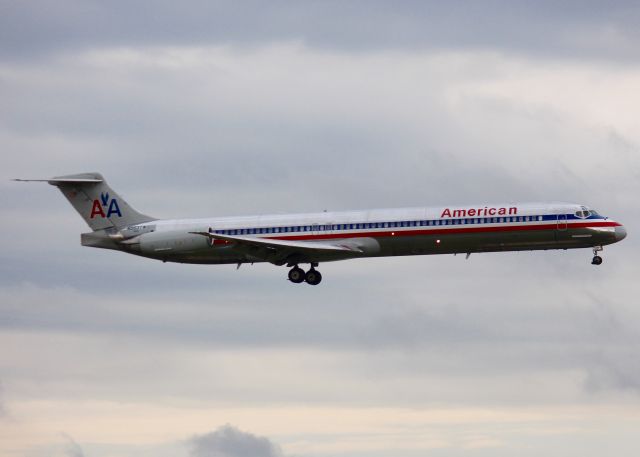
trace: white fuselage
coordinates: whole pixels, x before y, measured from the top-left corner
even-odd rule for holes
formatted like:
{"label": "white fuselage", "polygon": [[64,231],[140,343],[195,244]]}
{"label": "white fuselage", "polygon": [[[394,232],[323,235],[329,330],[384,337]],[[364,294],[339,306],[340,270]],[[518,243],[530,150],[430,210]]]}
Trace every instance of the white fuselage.
{"label": "white fuselage", "polygon": [[[381,209],[354,211],[200,219],[157,220],[121,228],[117,234],[110,233],[107,237],[94,233],[83,235],[83,245],[117,249],[165,261],[209,264],[258,262],[267,261],[278,264],[315,263],[359,257],[412,255],[595,247],[613,243],[624,238],[627,234],[621,224],[581,205],[565,203],[510,203],[494,205],[479,205],[421,208]],[[345,247],[344,251],[314,253],[308,249],[299,251],[275,248],[273,258],[243,242],[256,239],[280,243],[287,249],[286,243],[302,242]]]}

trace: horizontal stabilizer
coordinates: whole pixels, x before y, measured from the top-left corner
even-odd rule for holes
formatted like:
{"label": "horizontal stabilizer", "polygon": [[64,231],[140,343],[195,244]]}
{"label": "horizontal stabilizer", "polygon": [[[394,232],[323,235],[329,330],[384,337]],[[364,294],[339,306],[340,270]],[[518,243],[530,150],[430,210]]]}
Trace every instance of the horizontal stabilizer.
{"label": "horizontal stabilizer", "polygon": [[52,185],[69,184],[77,184],[82,183],[87,184],[96,183],[100,183],[104,181],[103,179],[76,178],[53,178],[51,179],[14,179],[14,181],[23,182],[46,182]]}

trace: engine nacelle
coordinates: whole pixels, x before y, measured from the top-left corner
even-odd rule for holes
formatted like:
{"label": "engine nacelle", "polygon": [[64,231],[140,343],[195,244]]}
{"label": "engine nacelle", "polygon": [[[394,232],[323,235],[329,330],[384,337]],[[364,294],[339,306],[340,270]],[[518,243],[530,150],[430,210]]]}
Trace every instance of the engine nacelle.
{"label": "engine nacelle", "polygon": [[145,233],[139,236],[139,250],[144,255],[160,258],[170,256],[174,254],[182,254],[202,249],[207,248],[209,244],[208,239],[204,236],[187,233],[183,231],[162,231],[156,232]]}

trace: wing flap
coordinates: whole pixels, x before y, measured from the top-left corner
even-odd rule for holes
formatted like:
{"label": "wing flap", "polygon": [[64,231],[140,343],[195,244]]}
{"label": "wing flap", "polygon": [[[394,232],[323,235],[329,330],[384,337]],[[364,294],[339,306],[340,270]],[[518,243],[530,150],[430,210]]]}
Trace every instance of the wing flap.
{"label": "wing flap", "polygon": [[232,243],[239,248],[254,256],[273,263],[283,263],[290,259],[296,259],[301,262],[318,260],[322,258],[348,258],[360,255],[363,251],[353,246],[343,245],[324,242],[286,240],[248,236],[236,236],[224,235],[210,231],[208,232],[188,232],[190,233],[205,236],[212,240],[220,240]]}

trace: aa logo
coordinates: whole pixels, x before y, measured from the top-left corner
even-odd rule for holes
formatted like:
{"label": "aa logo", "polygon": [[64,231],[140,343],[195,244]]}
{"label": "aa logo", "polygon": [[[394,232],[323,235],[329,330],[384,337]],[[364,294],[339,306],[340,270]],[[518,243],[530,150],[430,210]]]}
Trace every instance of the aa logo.
{"label": "aa logo", "polygon": [[[109,199],[109,193],[101,193],[100,200],[94,199],[90,217],[92,219],[97,216],[102,218],[106,217],[108,218],[113,215],[117,215],[118,217],[122,217],[122,215],[118,205],[117,198]],[[106,209],[106,215],[105,212],[105,207]]]}

